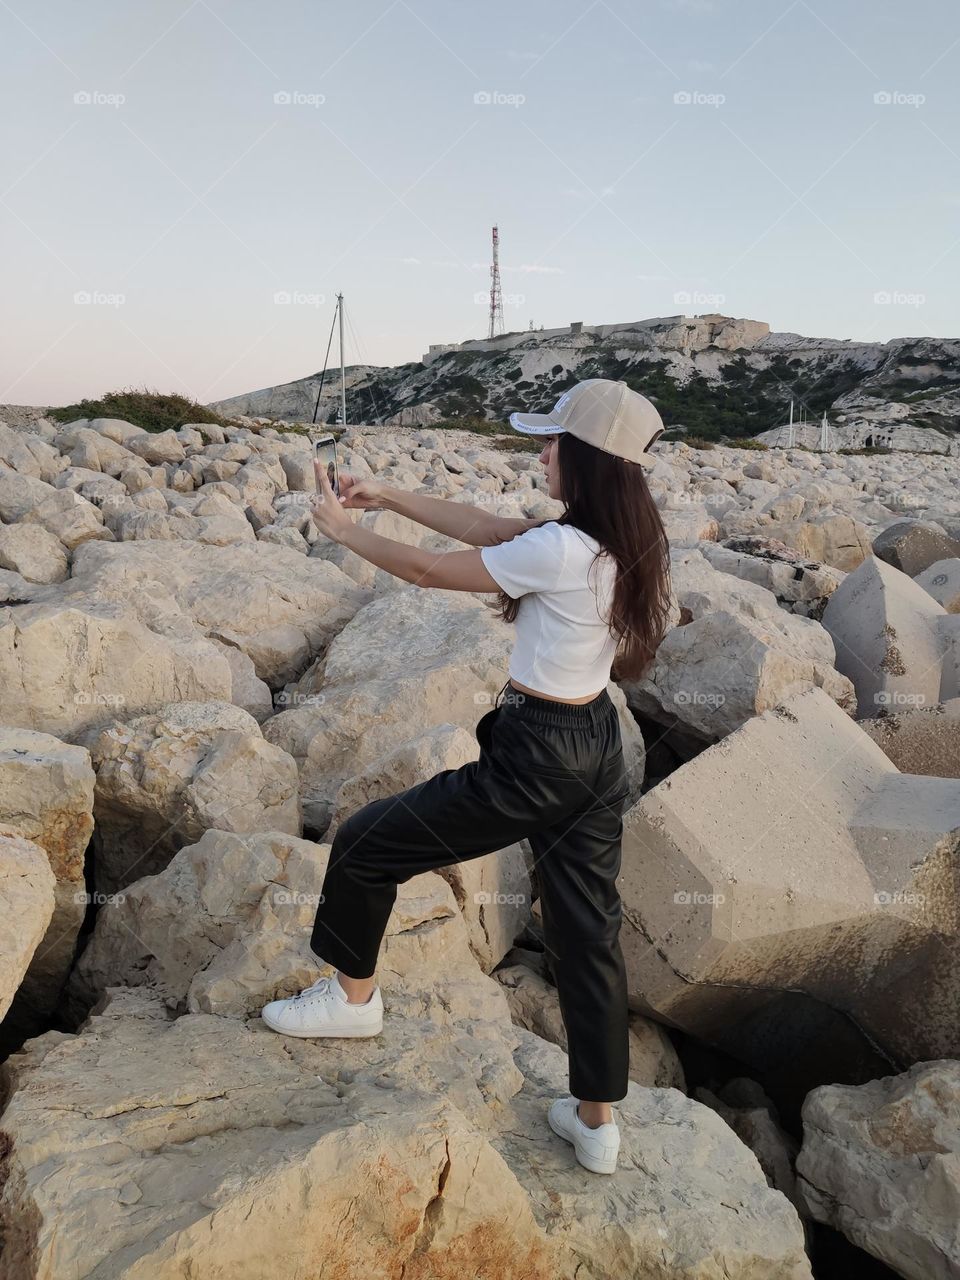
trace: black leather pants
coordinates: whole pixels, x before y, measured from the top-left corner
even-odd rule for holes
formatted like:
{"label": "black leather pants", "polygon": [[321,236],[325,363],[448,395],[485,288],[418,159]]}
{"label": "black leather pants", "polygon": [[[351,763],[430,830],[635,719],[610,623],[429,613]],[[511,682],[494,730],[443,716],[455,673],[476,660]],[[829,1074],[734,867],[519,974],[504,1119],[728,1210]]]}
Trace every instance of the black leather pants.
{"label": "black leather pants", "polygon": [[337,828],[311,939],[313,953],[351,978],[372,977],[386,925],[397,895],[397,885],[422,872],[488,854],[528,837],[536,860],[546,947],[551,957],[568,1043],[570,1094],[582,1100],[615,1102],[627,1093],[628,1049],[626,974],[619,941],[621,904],[616,884],[621,858],[622,814],[628,790],[617,710],[606,691],[587,705],[562,704],[520,693],[508,683],[476,727],[481,757],[457,769],[447,769],[401,793],[365,805]]}

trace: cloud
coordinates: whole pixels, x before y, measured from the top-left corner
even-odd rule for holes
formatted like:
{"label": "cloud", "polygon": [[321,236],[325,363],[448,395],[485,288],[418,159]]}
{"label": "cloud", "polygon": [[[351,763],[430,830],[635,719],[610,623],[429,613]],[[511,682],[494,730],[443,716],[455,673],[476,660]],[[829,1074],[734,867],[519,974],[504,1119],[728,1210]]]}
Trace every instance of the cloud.
{"label": "cloud", "polygon": [[555,267],[548,266],[536,264],[522,264],[516,267],[509,267],[503,268],[503,270],[529,274],[563,274],[563,269]]}

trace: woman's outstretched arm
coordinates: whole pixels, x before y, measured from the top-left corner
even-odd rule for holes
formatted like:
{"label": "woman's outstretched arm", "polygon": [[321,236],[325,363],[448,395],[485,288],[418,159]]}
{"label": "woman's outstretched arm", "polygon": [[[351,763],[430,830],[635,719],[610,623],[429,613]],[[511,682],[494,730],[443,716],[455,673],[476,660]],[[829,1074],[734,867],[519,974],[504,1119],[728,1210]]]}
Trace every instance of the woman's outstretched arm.
{"label": "woman's outstretched arm", "polygon": [[[484,566],[479,550],[442,552],[408,544],[383,536],[356,522],[344,508],[348,503],[346,491],[339,499],[333,494],[325,468],[315,466],[320,491],[311,501],[312,518],[320,532],[381,568],[406,581],[419,586],[476,592],[497,592],[500,588]],[[457,507],[456,503],[442,504]]]}
{"label": "woman's outstretched arm", "polygon": [[520,518],[499,517],[482,508],[468,503],[432,497],[388,486],[374,479],[357,479],[342,473],[340,487],[345,501],[341,504],[349,509],[388,509],[428,528],[473,546],[489,546],[508,540],[541,522]]}

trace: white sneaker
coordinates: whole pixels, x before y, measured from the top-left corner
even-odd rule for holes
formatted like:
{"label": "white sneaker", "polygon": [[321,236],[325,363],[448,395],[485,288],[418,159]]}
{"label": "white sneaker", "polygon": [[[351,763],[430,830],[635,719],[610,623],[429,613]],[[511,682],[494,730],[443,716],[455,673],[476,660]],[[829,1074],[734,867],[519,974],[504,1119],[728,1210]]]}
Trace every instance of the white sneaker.
{"label": "white sneaker", "polygon": [[350,1003],[336,975],[323,977],[293,998],[271,1001],[261,1010],[261,1018],[272,1030],[285,1035],[304,1038],[319,1037],[342,1037],[363,1038],[380,1034],[383,1026],[383,1004],[379,987],[375,988],[369,1000],[362,1004]]}
{"label": "white sneaker", "polygon": [[612,1174],[616,1171],[620,1139],[618,1124],[612,1121],[595,1128],[585,1125],[577,1113],[578,1099],[571,1097],[564,1097],[555,1100],[551,1105],[548,1114],[548,1121],[554,1132],[574,1145],[577,1160],[587,1169],[596,1173]]}

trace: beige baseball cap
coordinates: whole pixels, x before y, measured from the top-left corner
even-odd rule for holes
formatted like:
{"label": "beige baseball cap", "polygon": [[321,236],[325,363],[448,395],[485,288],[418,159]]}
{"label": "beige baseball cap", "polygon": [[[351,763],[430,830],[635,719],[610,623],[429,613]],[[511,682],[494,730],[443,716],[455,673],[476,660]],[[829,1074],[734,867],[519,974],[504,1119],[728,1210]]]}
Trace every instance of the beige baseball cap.
{"label": "beige baseball cap", "polygon": [[649,399],[629,388],[625,382],[602,379],[589,379],[578,383],[563,394],[549,414],[511,413],[509,421],[514,430],[533,435],[548,435],[566,432],[602,450],[636,463],[649,470],[655,466],[656,458],[647,451],[666,429],[658,411]]}

